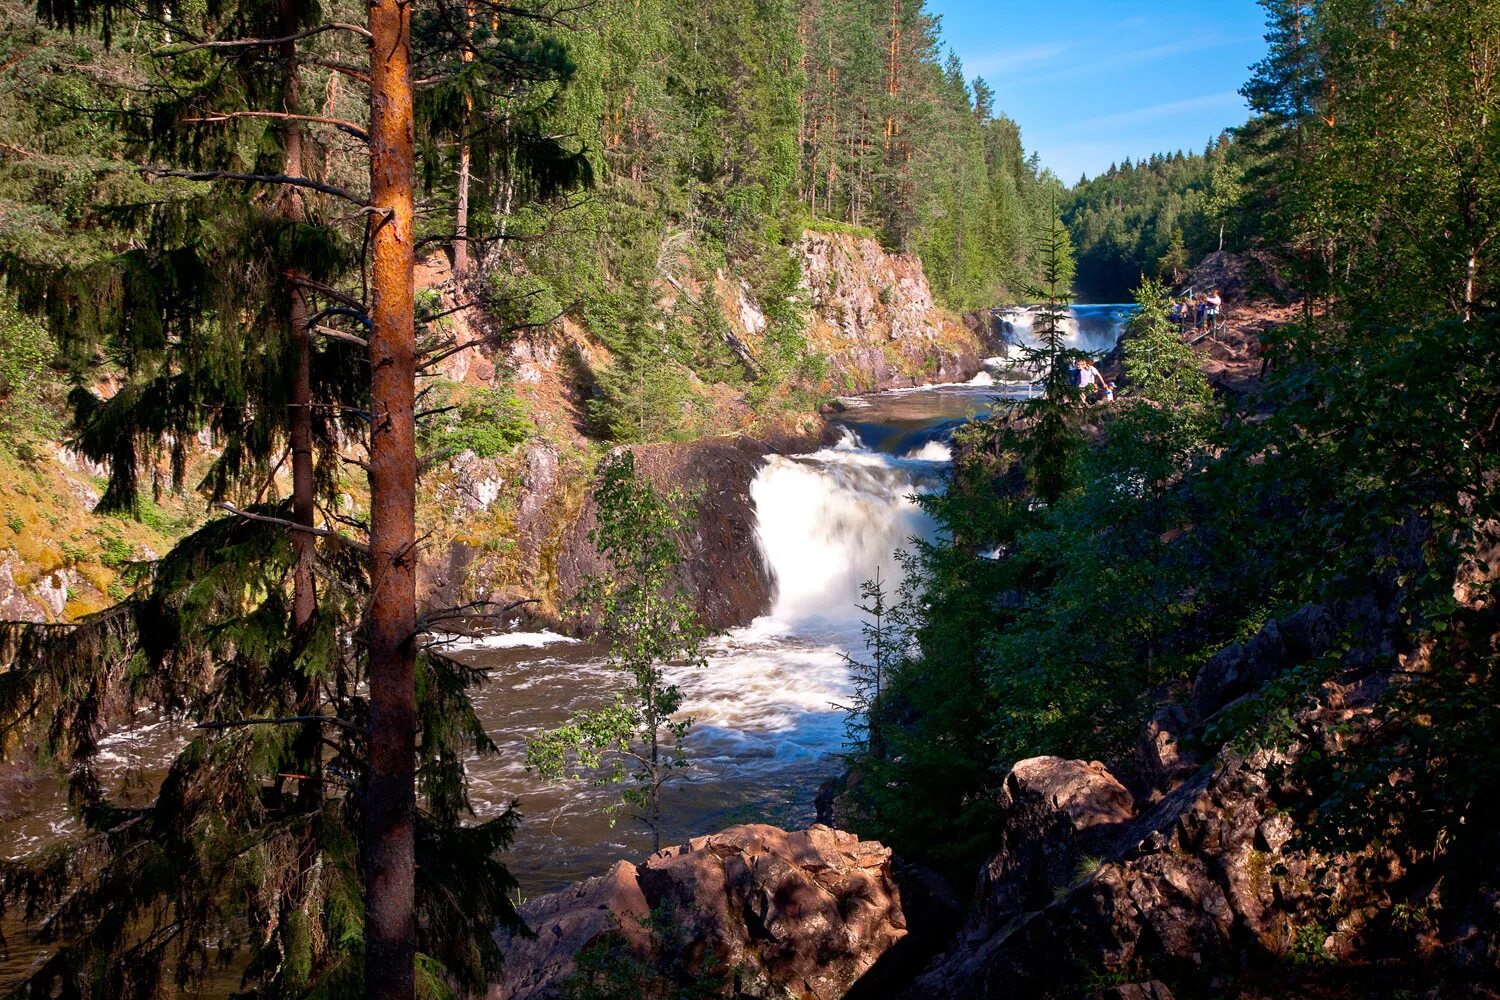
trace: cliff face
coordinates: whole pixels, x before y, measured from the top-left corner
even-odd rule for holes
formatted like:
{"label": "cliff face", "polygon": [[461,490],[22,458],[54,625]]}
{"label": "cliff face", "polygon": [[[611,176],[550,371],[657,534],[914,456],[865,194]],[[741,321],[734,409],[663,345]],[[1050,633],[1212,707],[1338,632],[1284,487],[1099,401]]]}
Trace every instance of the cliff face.
{"label": "cliff face", "polygon": [[[433,478],[431,512],[444,525],[422,571],[429,604],[450,607],[473,600],[538,599],[534,608],[550,621],[589,574],[603,569],[587,537],[593,523],[590,494],[595,452],[588,436],[588,403],[596,372],[610,363],[609,352],[581,325],[568,319],[515,341],[499,356],[456,359],[448,378],[485,384],[504,374],[543,434],[514,457],[487,461],[461,455]],[[936,305],[919,259],[887,252],[872,238],[846,234],[806,233],[798,247],[808,343],[826,362],[827,376],[817,388],[824,395],[859,393],[938,382],[966,381],[997,348],[985,324],[969,325]],[[741,390],[717,385],[694,387],[715,401],[707,437],[690,442],[635,446],[638,471],[659,487],[701,493],[699,513],[686,544],[683,577],[705,625],[716,630],[744,624],[770,608],[772,582],[758,550],[749,488],[767,453],[812,449],[827,432],[821,420],[812,413],[758,426]],[[767,317],[746,283],[721,272],[709,283],[672,277],[663,281],[658,304],[668,309],[713,298],[728,327],[726,343],[752,364],[762,349]],[[438,266],[428,278],[436,285],[446,280]]]}
{"label": "cliff face", "polygon": [[984,324],[968,324],[936,305],[920,260],[910,255],[887,253],[874,239],[845,234],[807,233],[799,246],[810,313],[810,342],[829,362],[830,382],[835,391],[852,394],[931,383],[965,381],[981,371],[983,359],[998,352]]}

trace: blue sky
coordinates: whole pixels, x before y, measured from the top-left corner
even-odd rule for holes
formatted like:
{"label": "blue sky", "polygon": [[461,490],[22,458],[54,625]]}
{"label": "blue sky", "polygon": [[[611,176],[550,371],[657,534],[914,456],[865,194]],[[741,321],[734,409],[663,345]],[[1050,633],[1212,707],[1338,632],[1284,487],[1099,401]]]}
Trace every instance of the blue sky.
{"label": "blue sky", "polygon": [[1265,51],[1263,10],[1253,0],[928,0],[928,9],[942,16],[942,38],[964,62],[967,76],[982,75],[997,91],[997,107],[1020,123],[1025,146],[1070,185],[1084,172],[1093,177],[1127,156],[1136,159],[1160,151],[1199,149],[1223,128],[1243,121],[1248,111],[1237,91]]}

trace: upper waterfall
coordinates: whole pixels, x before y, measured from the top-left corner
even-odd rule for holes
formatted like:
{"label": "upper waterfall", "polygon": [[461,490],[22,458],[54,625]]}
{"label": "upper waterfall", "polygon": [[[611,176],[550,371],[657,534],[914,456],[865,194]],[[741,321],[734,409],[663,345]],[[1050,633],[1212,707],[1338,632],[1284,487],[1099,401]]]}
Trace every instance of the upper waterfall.
{"label": "upper waterfall", "polygon": [[[1101,305],[1075,305],[1068,308],[1063,324],[1064,344],[1069,348],[1096,353],[1106,353],[1114,349],[1130,318],[1139,308],[1132,304],[1105,304]],[[1035,322],[1041,307],[1030,305],[1001,307],[991,310],[1008,343],[1034,348],[1041,347],[1035,333]]]}

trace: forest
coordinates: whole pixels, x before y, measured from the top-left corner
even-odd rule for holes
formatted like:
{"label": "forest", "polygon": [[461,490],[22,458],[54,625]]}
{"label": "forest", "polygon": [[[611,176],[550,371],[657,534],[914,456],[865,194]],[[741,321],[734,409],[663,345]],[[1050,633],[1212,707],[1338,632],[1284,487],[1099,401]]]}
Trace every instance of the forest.
{"label": "forest", "polygon": [[[1143,720],[1170,720],[1200,780],[1256,762],[1266,815],[1296,831],[1271,846],[1261,825],[1253,862],[1289,915],[1275,937],[1230,943],[1108,967],[1069,900],[1131,859],[1073,858],[1031,925],[1056,953],[1022,943],[984,988],[911,986],[923,996],[1078,995],[1158,979],[1185,996],[1331,995],[1348,981],[1382,995],[1486,996],[1500,977],[1496,539],[1500,227],[1500,3],[1266,0],[1268,53],[1244,86],[1253,117],[1193,152],[1126,161],[1070,190],[1033,155],[989,88],[942,48],[940,21],[915,0],[370,1],[302,0],[0,0],[0,467],[18,553],[54,515],[26,483],[63,440],[100,485],[91,528],[110,605],[57,622],[0,622],[0,754],[64,774],[71,832],[0,865],[0,929],[42,946],[44,955],[1,991],[12,997],[487,997],[526,932],[512,848],[522,809],[475,810],[473,768],[501,752],[474,705],[487,677],[429,638],[459,621],[505,622],[529,600],[421,602],[424,485],[459,454],[519,456],[536,424],[503,376],[483,389],[438,377],[444,362],[573,323],[600,345],[585,405],[598,565],[571,614],[605,642],[617,700],[529,743],[526,765],[549,774],[624,784],[660,848],[661,789],[687,761],[684,697],[666,669],[704,667],[706,635],[680,588],[694,494],[646,485],[627,446],[708,436],[723,384],[745,393],[762,431],[830,403],[826,363],[810,341],[798,245],[809,232],[858,236],[919,261],[939,307],[956,312],[1038,301],[1035,391],[957,429],[945,486],[913,500],[938,528],[902,552],[900,578],[866,583],[839,791],[850,828],[967,892],[1004,826],[1019,763],[1046,756],[1098,763],[1136,791],[1153,787],[1137,740]],[[1261,255],[1286,279],[1297,318],[1260,334],[1263,363],[1253,392],[1212,385],[1167,310],[1178,279],[1218,249]],[[669,914],[649,913],[658,964],[595,950],[565,987],[571,998],[739,996],[740,971],[674,946]],[[1085,402],[1064,327],[1073,298],[1136,301],[1109,407]],[[144,705],[187,724],[158,787],[119,790],[104,777],[111,726]],[[760,343],[746,347],[709,287],[741,280],[766,314]],[[1271,635],[1288,668],[1202,694],[1227,651],[1246,672]]]}

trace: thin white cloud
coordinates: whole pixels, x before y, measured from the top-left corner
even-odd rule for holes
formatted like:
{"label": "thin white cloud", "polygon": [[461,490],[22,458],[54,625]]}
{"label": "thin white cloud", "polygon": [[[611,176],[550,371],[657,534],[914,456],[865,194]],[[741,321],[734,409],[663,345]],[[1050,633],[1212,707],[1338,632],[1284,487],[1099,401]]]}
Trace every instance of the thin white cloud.
{"label": "thin white cloud", "polygon": [[1209,110],[1226,110],[1241,107],[1244,99],[1238,92],[1229,91],[1157,104],[1071,122],[1066,129],[1067,133],[1097,132],[1103,129],[1157,120],[1191,112]]}
{"label": "thin white cloud", "polygon": [[966,60],[967,73],[988,77],[999,77],[1025,71],[1054,62],[1071,49],[1067,43],[1041,43],[1017,49],[1007,49],[991,52]]}

